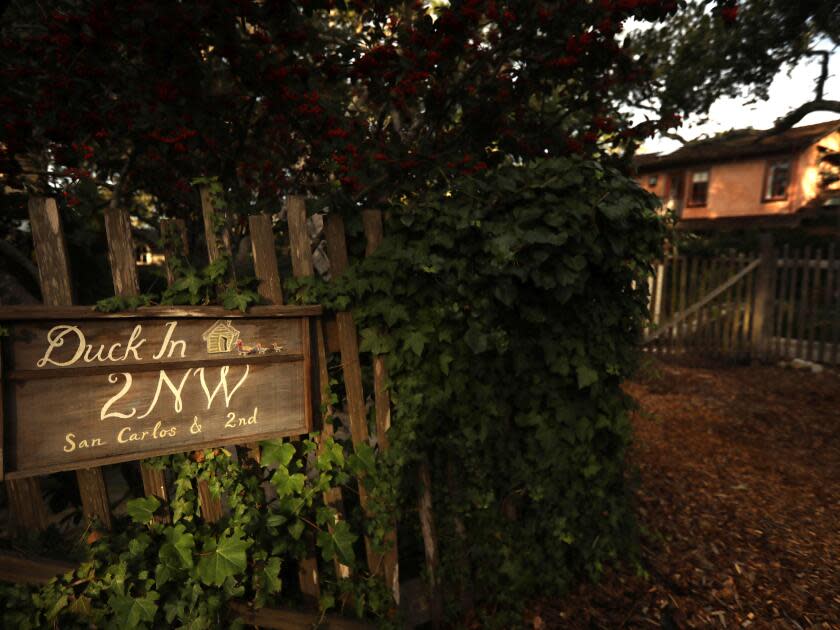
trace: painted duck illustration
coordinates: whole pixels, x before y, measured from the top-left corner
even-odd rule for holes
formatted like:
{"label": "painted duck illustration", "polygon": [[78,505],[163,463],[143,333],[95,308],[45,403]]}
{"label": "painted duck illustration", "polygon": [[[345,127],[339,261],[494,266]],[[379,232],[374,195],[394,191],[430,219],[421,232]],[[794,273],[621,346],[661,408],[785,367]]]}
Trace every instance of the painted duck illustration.
{"label": "painted duck illustration", "polygon": [[254,354],[258,352],[259,343],[257,347],[245,345],[241,339],[236,342],[237,352],[242,355]]}

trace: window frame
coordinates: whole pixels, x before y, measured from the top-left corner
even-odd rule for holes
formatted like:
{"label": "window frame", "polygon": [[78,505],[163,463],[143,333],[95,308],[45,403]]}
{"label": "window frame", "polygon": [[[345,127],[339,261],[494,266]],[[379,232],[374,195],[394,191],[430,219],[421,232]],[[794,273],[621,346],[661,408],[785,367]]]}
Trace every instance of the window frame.
{"label": "window frame", "polygon": [[[711,179],[711,167],[706,167],[689,170],[687,174],[687,184],[685,192],[685,207],[707,207],[709,199],[709,191]],[[693,178],[695,174],[703,172],[707,174],[706,183],[706,189],[705,196],[702,202],[698,202],[693,199],[693,191],[694,183]]]}
{"label": "window frame", "polygon": [[[793,156],[781,156],[783,157],[768,158],[765,162],[764,176],[762,180],[761,199],[761,203],[769,203],[788,200],[790,196],[790,189],[793,179],[794,160]],[[783,196],[768,196],[767,194],[773,168],[777,164],[785,162],[788,164],[788,179]]]}

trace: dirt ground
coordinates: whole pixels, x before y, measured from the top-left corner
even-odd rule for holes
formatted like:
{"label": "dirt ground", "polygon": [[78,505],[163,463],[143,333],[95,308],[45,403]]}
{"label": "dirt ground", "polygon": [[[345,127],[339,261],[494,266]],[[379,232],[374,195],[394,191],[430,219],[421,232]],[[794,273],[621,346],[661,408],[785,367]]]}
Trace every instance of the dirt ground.
{"label": "dirt ground", "polygon": [[561,603],[540,607],[534,620],[535,628],[840,628],[840,373],[831,370],[818,374],[773,366],[692,366],[655,362],[625,388],[642,406],[634,418],[636,441],[631,457],[641,476],[636,505],[644,529],[643,564],[649,576],[643,578],[628,572],[615,572],[597,584],[587,584]]}

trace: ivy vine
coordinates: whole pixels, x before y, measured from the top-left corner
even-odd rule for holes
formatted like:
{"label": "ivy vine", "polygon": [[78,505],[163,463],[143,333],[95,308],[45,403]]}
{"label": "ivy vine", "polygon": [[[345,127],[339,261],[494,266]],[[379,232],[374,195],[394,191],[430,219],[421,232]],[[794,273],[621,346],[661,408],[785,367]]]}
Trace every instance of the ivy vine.
{"label": "ivy vine", "polygon": [[[376,478],[373,454],[369,447],[350,452],[344,444],[314,435],[295,444],[278,440],[261,442],[261,463],[236,461],[223,449],[202,451],[191,457],[182,454],[149,460],[153,465],[172,472],[174,493],[166,507],[155,497],[138,498],[127,502],[127,516],[116,523],[113,532],[93,531],[86,560],[75,570],[40,588],[18,585],[0,585],[2,627],[26,629],[57,625],[63,628],[100,627],[126,629],[149,627],[195,628],[242,627],[242,623],[225,607],[228,600],[239,599],[260,606],[295,603],[300,597],[293,564],[316,552],[322,559],[320,610],[350,607],[344,612],[379,615],[385,621],[394,617],[393,603],[380,578],[367,573],[357,557],[354,545],[362,532],[360,515],[353,513],[339,521],[337,509],[325,503],[324,494],[336,487],[351,492],[350,479],[360,475]],[[201,520],[195,481],[206,480],[213,494],[224,498],[225,515],[217,524]],[[334,559],[351,568],[351,578],[337,576],[332,568]],[[369,531],[377,548],[385,549],[384,539]],[[166,513],[169,523],[154,519]]]}
{"label": "ivy vine", "polygon": [[[609,563],[634,560],[636,530],[628,502],[624,455],[630,438],[629,401],[619,386],[636,364],[639,333],[647,314],[647,277],[661,247],[666,227],[656,200],[615,169],[579,158],[559,158],[504,165],[486,174],[449,179],[436,191],[387,207],[386,238],[373,256],[361,258],[334,284],[307,279],[292,283],[300,300],[317,302],[338,310],[352,308],[360,328],[362,350],[385,355],[394,407],[389,449],[381,459],[407,514],[417,504],[417,464],[429,462],[445,593],[451,614],[458,615],[466,594],[476,602],[487,623],[505,627],[522,623],[517,611],[535,596],[563,593],[580,575],[597,578]],[[348,231],[360,230],[357,215],[347,213]]]}

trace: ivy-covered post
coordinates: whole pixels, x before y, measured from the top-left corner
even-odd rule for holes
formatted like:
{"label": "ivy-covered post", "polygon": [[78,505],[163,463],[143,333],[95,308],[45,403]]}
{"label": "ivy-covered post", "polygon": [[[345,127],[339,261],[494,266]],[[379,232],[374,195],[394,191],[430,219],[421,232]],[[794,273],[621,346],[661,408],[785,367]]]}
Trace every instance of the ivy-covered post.
{"label": "ivy-covered post", "polygon": [[[341,357],[347,400],[347,409],[350,420],[350,431],[354,448],[358,450],[361,445],[369,446],[369,434],[360,363],[357,330],[352,313],[347,310],[336,313]],[[346,271],[349,265],[344,225],[342,217],[337,214],[331,214],[326,217],[325,230],[328,254],[330,259],[332,277],[334,281]],[[373,548],[371,540],[366,535],[365,544],[368,566],[374,575],[379,571],[382,558]],[[369,516],[368,495],[364,480],[361,476],[358,480],[359,498],[364,513]]]}
{"label": "ivy-covered post", "polygon": [[[388,431],[391,425],[391,403],[388,388],[388,378],[384,354],[373,354],[374,400],[377,444],[382,451],[387,450],[390,445],[388,437]],[[386,584],[392,593],[397,604],[400,600],[397,537],[396,523],[386,534],[386,542],[390,545],[383,557],[384,571]],[[383,223],[382,210],[366,209],[362,211],[363,228],[366,239],[365,257],[373,254],[382,242],[383,236]]]}
{"label": "ivy-covered post", "polygon": [[[311,246],[306,225],[306,208],[304,198],[292,194],[287,200],[286,209],[293,276],[297,278],[313,277],[315,273]],[[322,407],[327,415],[331,416],[333,411],[329,388],[329,376],[327,364],[327,354],[322,321],[320,317],[316,322],[315,329]],[[336,520],[340,519],[343,509],[343,498],[340,488],[334,487],[326,491],[324,495],[325,504],[336,510]],[[336,575],[342,578],[348,578],[352,575],[350,567],[342,564],[337,557],[335,563]],[[331,423],[323,421],[321,430],[324,437],[329,438],[333,436],[333,428]],[[319,440],[319,449],[323,452],[323,441]]]}

